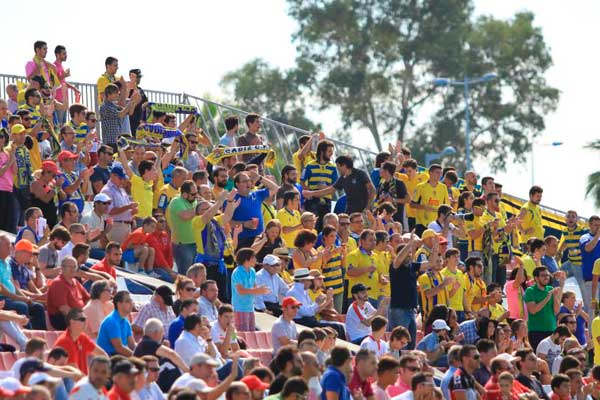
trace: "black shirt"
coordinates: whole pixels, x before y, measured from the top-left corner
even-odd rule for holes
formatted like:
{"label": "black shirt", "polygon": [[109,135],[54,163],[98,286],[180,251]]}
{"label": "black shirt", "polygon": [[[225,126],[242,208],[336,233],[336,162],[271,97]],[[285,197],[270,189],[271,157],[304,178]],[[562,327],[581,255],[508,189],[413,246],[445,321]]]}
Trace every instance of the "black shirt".
{"label": "black shirt", "polygon": [[270,386],[269,391],[269,395],[272,395],[277,394],[281,392],[285,383],[288,379],[288,377],[280,373],[277,376],[273,381]]}
{"label": "black shirt", "polygon": [[417,280],[418,272],[420,268],[420,264],[411,262],[408,264],[404,264],[396,269],[391,265],[389,266],[390,286],[394,289],[391,292],[390,308],[415,309],[418,303]]}
{"label": "black shirt", "polygon": [[344,190],[346,197],[346,213],[350,214],[354,212],[361,212],[367,208],[368,206],[369,195],[367,190],[367,186],[370,182],[370,178],[364,171],[354,168],[353,168],[351,173],[345,177],[339,177],[333,186],[337,190]]}
{"label": "black shirt", "polygon": [[134,357],[142,357],[148,355],[156,356],[156,352],[158,348],[160,348],[161,344],[153,340],[147,336],[143,336],[139,343],[137,344],[133,353]]}
{"label": "black shirt", "polygon": [[404,203],[396,203],[396,200],[404,198],[408,193],[406,186],[403,182],[399,180],[394,178],[389,181],[386,181],[381,184],[380,185],[377,192],[377,200],[383,195],[389,195],[392,199],[391,201],[397,210],[394,220],[401,222],[404,214]]}
{"label": "black shirt", "polygon": [[536,393],[541,400],[549,400],[549,398],[545,392],[540,382],[534,377],[530,378],[520,373],[519,373],[516,378],[519,382]]}

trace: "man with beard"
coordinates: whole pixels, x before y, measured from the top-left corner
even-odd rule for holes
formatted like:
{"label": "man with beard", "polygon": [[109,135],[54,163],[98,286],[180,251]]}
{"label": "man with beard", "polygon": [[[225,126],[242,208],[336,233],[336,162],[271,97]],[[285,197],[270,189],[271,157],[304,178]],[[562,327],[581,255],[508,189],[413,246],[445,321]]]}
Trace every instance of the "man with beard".
{"label": "man with beard", "polygon": [[[302,173],[301,181],[304,189],[313,191],[329,187],[335,183],[338,179],[338,172],[336,166],[331,161],[331,157],[333,156],[334,146],[333,142],[326,140],[322,140],[317,144],[316,160],[309,162]],[[319,198],[317,197],[305,200],[305,210],[314,213],[318,218],[316,227],[317,231],[322,231],[322,222],[323,216],[331,211],[332,194],[327,194]]]}
{"label": "man with beard", "polygon": [[171,200],[180,194],[180,188],[187,178],[188,172],[185,168],[181,167],[176,167],[173,169],[171,181],[163,186],[160,190],[160,193],[158,197],[158,201],[154,208],[160,209],[164,214]]}
{"label": "man with beard", "polygon": [[475,197],[481,197],[481,191],[477,189],[477,176],[476,172],[472,171],[466,171],[464,177],[464,182],[459,189],[460,192],[469,191],[473,193]]}
{"label": "man with beard", "polygon": [[449,384],[449,392],[452,400],[463,400],[480,398],[483,393],[483,388],[477,384],[473,376],[473,374],[480,364],[480,354],[475,346],[467,344],[463,346],[460,352],[461,365],[454,374]]}
{"label": "man with beard", "polygon": [[58,265],[58,253],[71,239],[69,232],[67,229],[61,226],[56,226],[50,234],[49,241],[46,245],[41,246],[39,249],[40,253],[38,259],[40,269],[46,278],[50,279],[54,278],[60,274],[60,268],[56,268]]}
{"label": "man with beard", "polygon": [[78,383],[71,392],[69,398],[73,400],[97,400],[106,399],[106,385],[108,384],[110,376],[110,361],[107,357],[101,356],[97,356],[92,359],[89,364],[89,372],[88,377],[81,380]]}
{"label": "man with beard", "polygon": [[537,345],[545,338],[551,335],[556,328],[556,316],[560,309],[562,293],[562,287],[564,284],[564,279],[560,279],[560,286],[555,288],[549,284],[550,280],[550,274],[546,267],[536,267],[533,272],[533,276],[536,284],[527,288],[524,294],[523,299],[526,305],[529,316],[528,321],[529,341],[533,349],[537,349]]}
{"label": "man with beard", "polygon": [[286,345],[279,349],[274,358],[272,364],[273,368],[271,368],[279,373],[270,385],[269,395],[277,394],[281,391],[286,381],[292,377],[302,375],[303,365],[302,359],[296,347],[292,345]]}
{"label": "man with beard", "polygon": [[221,166],[215,166],[213,169],[211,176],[212,176],[213,187],[212,189],[213,195],[215,199],[219,197],[220,193],[225,190],[229,178],[228,174],[227,169]]}
{"label": "man with beard", "polygon": [[300,194],[301,198],[300,205],[303,201],[302,194],[302,187],[298,182],[297,184],[298,174],[297,169],[291,165],[287,165],[282,168],[281,173],[281,185],[276,195],[276,209],[279,210],[284,207],[283,200],[284,194],[289,191],[296,191]]}
{"label": "man with beard", "polygon": [[521,246],[525,246],[528,240],[533,237],[543,239],[544,237],[544,228],[542,224],[542,212],[540,206],[543,190],[540,186],[532,186],[529,191],[529,201],[521,207],[519,216],[520,224],[520,238]]}

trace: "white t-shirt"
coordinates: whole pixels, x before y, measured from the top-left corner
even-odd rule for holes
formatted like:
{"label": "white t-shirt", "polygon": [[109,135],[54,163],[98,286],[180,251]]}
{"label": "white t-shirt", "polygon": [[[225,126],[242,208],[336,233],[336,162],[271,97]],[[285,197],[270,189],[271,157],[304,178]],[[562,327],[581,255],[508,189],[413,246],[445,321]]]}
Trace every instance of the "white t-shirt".
{"label": "white t-shirt", "polygon": [[[217,344],[219,343],[223,343],[226,334],[225,330],[223,330],[217,320],[212,326],[211,331],[211,335],[213,342],[213,343]],[[233,344],[237,342],[237,335],[234,333],[231,338],[231,339],[230,343]]]}
{"label": "white t-shirt", "polygon": [[370,326],[364,325],[361,321],[368,318],[376,312],[376,309],[367,301],[362,309],[357,306],[355,307],[353,302],[348,309],[345,322],[347,335],[351,341],[353,341],[362,338],[371,334],[371,330]]}
{"label": "white t-shirt", "polygon": [[552,340],[552,336],[548,336],[539,343],[536,350],[536,356],[545,355],[546,359],[549,366],[552,367],[554,359],[562,352],[562,348],[559,344],[555,344]]}
{"label": "white t-shirt", "polygon": [[[453,236],[453,232],[457,229],[455,225],[451,223],[450,223],[446,238],[450,247],[452,244]],[[428,225],[428,229],[432,229],[433,231],[437,233],[441,233],[443,229],[443,227],[436,221],[438,220],[434,220]]]}
{"label": "white t-shirt", "polygon": [[389,353],[389,347],[388,343],[381,339],[379,342],[375,341],[370,335],[363,339],[360,345],[360,348],[369,350],[375,353],[377,358],[379,358]]}

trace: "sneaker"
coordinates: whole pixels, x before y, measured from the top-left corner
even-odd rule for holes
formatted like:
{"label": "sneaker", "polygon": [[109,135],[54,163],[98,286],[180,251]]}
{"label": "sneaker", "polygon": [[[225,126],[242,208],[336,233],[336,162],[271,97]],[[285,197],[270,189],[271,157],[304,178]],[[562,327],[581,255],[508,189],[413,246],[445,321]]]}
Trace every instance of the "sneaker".
{"label": "sneaker", "polygon": [[148,276],[158,279],[162,279],[162,276],[154,271],[149,271],[151,272],[147,273]]}
{"label": "sneaker", "polygon": [[146,276],[147,274],[145,270],[141,269],[139,270],[138,270],[137,274],[144,275]]}

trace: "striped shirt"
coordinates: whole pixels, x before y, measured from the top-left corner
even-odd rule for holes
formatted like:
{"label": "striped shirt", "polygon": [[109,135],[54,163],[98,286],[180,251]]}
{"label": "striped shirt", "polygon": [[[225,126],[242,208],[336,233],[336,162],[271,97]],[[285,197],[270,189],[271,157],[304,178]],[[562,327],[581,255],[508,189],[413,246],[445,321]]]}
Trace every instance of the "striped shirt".
{"label": "striped shirt", "polygon": [[419,285],[419,289],[421,297],[422,314],[424,319],[427,317],[435,305],[439,304],[448,305],[448,296],[447,289],[444,288],[430,298],[426,295],[426,291],[429,289],[435,288],[443,284],[444,279],[440,272],[428,271],[420,276],[417,280]]}
{"label": "striped shirt", "polygon": [[71,119],[68,123],[69,126],[74,130],[75,134],[75,142],[87,140],[86,139],[89,132],[89,129],[88,125],[82,122],[82,123],[78,125],[72,120]]}
{"label": "striped shirt", "polygon": [[[337,254],[331,257],[322,267],[322,272],[324,276],[324,285],[326,289],[332,288],[334,295],[337,294],[343,293],[343,280],[342,267],[341,263],[342,261],[340,249],[339,247],[334,247],[334,252],[337,251]],[[317,249],[320,251],[325,248],[321,246]]]}
{"label": "striped shirt", "polygon": [[[309,190],[317,190],[321,188],[320,185],[329,186],[333,185],[338,179],[338,173],[335,164],[329,162],[325,164],[320,164],[316,161],[309,162],[302,173],[301,181],[307,186]],[[323,197],[330,200],[332,199],[332,193]]]}
{"label": "striped shirt", "polygon": [[568,259],[573,265],[578,266],[582,266],[582,259],[581,250],[579,246],[580,237],[589,232],[587,228],[583,228],[579,226],[575,226],[573,230],[570,230],[567,226],[567,229],[563,231],[560,242],[559,247],[566,243],[565,251],[568,255]]}

